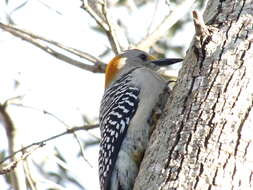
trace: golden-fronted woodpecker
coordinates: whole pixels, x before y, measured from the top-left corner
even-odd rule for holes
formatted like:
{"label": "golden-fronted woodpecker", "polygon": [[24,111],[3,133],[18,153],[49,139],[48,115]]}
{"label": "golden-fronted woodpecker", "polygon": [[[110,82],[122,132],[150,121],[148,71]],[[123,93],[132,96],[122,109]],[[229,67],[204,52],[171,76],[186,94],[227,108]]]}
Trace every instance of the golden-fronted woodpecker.
{"label": "golden-fronted woodpecker", "polygon": [[166,100],[168,96],[169,91],[167,82],[156,72],[161,66],[165,66],[182,61],[182,59],[164,59],[156,60],[151,56],[140,50],[135,49],[128,50],[117,56],[111,60],[106,69],[105,84],[105,91],[101,102],[99,119],[100,123],[101,137],[99,157],[99,177],[101,190],[132,190],[134,182],[139,170],[140,163],[143,157],[149,138]]}

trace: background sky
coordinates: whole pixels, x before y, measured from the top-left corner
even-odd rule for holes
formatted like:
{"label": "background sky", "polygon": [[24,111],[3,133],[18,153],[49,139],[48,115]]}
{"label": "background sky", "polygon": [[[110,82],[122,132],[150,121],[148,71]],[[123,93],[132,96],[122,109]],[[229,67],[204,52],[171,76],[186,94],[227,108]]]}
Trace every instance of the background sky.
{"label": "background sky", "polygon": [[[43,114],[43,110],[50,112],[70,126],[80,126],[85,124],[84,117],[88,118],[91,123],[97,123],[100,102],[104,89],[104,74],[96,74],[77,68],[57,59],[28,43],[0,30],[0,103],[4,103],[8,99],[18,96],[23,96],[14,102],[35,108],[33,109],[12,105],[8,106],[8,112],[13,120],[23,145],[39,141],[64,131],[66,127],[56,119],[48,114]],[[68,1],[58,0],[42,0],[18,1],[10,0],[6,6],[6,0],[0,0],[0,22],[6,23],[8,14],[17,26],[47,38],[52,39],[66,45],[89,53],[95,56],[99,56],[110,46],[105,36],[93,29],[96,25],[94,20],[80,8],[81,1],[77,0]],[[66,189],[98,189],[97,161],[98,153],[98,146],[90,146],[85,149],[85,156],[92,166],[92,167],[80,158],[78,145],[72,134],[64,136],[49,142],[45,147],[35,152],[29,157],[34,163],[31,170],[39,185],[39,189],[44,190],[51,186],[56,179],[46,174],[42,175],[37,166],[42,167],[46,172],[60,171],[59,165],[66,169],[67,173],[80,183],[79,187],[67,180],[62,183]],[[173,3],[170,7],[163,1],[156,1],[156,3],[148,3],[138,10],[131,12],[123,6],[109,10],[113,17],[118,17],[125,23],[130,38],[134,41],[140,40],[147,32],[148,27],[152,21],[151,30],[173,7]],[[183,44],[185,53],[194,33],[193,25],[189,23],[175,36],[169,40],[171,44]],[[81,131],[77,133],[84,142],[94,139],[93,135],[99,138],[99,129],[87,132]],[[7,140],[4,128],[0,124],[0,151],[7,150]],[[0,176],[0,190],[9,189],[4,176]],[[101,59],[107,63],[114,55],[110,53]],[[170,57],[179,56],[174,52],[166,52],[166,56]],[[58,150],[64,158],[65,162],[59,159]],[[28,2],[21,8],[15,9],[24,2]]]}

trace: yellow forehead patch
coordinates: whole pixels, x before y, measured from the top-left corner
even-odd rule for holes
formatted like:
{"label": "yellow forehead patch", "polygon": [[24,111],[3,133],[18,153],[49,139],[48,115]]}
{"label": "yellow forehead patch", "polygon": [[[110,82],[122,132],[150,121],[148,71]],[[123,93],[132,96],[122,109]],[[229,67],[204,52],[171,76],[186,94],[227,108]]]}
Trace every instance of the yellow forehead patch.
{"label": "yellow forehead patch", "polygon": [[148,58],[148,60],[152,61],[157,59],[153,56],[149,55]]}

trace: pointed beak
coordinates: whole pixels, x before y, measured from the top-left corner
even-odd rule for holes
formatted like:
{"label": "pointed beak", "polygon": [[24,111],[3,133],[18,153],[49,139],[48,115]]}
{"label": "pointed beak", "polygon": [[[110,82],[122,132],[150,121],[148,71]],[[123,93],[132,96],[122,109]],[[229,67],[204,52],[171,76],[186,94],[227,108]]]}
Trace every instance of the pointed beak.
{"label": "pointed beak", "polygon": [[176,63],[181,62],[184,60],[179,58],[175,58],[169,59],[170,58],[165,58],[163,59],[156,60],[150,61],[153,63],[158,66],[166,66],[171,65]]}

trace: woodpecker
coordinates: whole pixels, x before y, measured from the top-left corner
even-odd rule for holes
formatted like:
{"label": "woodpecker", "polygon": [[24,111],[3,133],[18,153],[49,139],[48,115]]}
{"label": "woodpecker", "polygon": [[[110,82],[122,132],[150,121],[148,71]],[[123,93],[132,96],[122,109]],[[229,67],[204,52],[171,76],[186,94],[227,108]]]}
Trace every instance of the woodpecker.
{"label": "woodpecker", "polygon": [[99,177],[101,190],[132,190],[136,176],[137,176],[141,160],[142,160],[148,141],[157,119],[161,113],[164,104],[168,96],[168,83],[156,72],[160,67],[176,63],[182,61],[182,59],[164,59],[156,60],[145,52],[135,49],[126,51],[112,59],[106,68],[105,77],[105,91],[101,102],[99,118],[99,123],[101,134],[101,138],[99,156]]}

